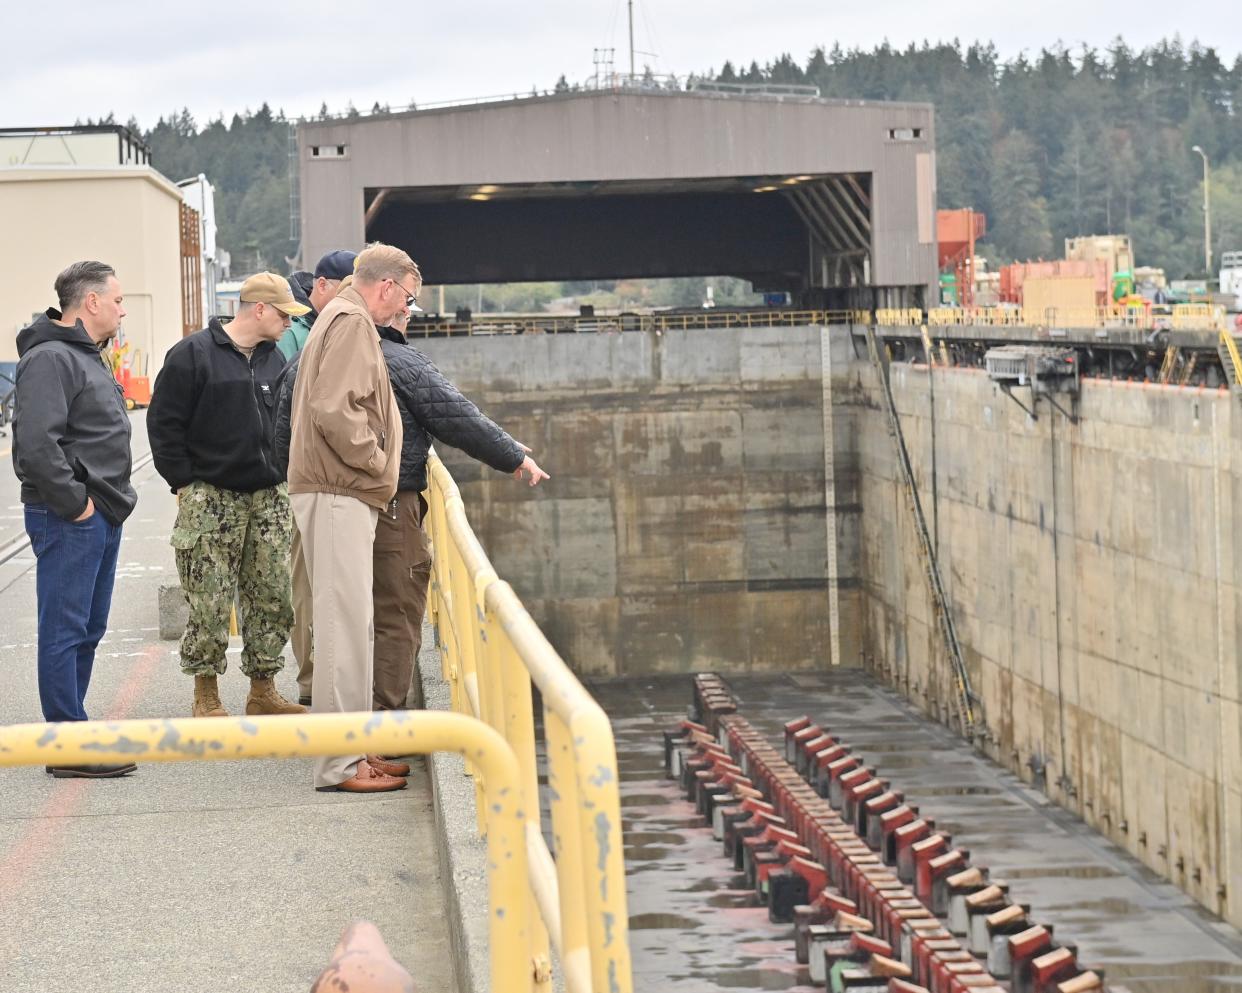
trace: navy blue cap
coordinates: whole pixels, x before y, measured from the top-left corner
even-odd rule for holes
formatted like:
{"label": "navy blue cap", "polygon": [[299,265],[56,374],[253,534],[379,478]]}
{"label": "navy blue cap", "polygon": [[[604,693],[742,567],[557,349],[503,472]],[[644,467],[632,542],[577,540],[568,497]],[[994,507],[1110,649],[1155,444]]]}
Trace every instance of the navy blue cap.
{"label": "navy blue cap", "polygon": [[357,253],[345,250],[335,250],[324,255],[316,265],[314,273],[315,278],[324,277],[330,279],[339,280],[353,274]]}

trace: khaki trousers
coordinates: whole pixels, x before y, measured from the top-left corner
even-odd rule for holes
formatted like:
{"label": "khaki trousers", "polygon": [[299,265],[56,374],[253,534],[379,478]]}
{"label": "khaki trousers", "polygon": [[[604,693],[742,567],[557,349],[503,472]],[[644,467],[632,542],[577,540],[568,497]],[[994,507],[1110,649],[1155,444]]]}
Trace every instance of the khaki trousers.
{"label": "khaki trousers", "polygon": [[298,669],[297,678],[299,696],[309,698],[312,694],[313,651],[312,638],[312,594],[299,529],[294,526],[291,545],[291,564],[293,625],[290,636],[291,645]]}
{"label": "khaki trousers", "polygon": [[405,709],[413,682],[416,690],[413,706],[422,707],[421,684],[412,679],[417,654],[421,646],[421,631],[428,590],[431,561],[430,543],[421,524],[426,507],[420,493],[412,491],[399,491],[393,504],[379,515],[373,553],[375,637],[373,706],[375,710]]}
{"label": "khaki trousers", "polygon": [[[371,711],[374,637],[372,594],[372,553],[378,512],[355,498],[327,493],[301,493],[290,495],[312,589],[314,667],[312,689],[314,713]],[[313,780],[316,787],[336,785],[352,777],[363,754],[316,759]]]}

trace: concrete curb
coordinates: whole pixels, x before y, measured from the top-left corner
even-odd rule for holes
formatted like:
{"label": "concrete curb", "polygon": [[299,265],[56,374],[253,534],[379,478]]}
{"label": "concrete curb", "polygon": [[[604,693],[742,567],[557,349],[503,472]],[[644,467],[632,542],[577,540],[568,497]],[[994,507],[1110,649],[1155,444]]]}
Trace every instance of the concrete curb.
{"label": "concrete curb", "polygon": [[[440,866],[458,993],[490,993],[488,923],[489,915],[486,843],[477,833],[474,783],[466,776],[462,757],[454,753],[434,753],[427,758],[433,797],[435,823],[441,842],[438,846]],[[418,659],[418,675],[421,682],[425,709],[451,711],[450,686],[441,678],[441,658],[431,625],[424,620],[422,646]]]}

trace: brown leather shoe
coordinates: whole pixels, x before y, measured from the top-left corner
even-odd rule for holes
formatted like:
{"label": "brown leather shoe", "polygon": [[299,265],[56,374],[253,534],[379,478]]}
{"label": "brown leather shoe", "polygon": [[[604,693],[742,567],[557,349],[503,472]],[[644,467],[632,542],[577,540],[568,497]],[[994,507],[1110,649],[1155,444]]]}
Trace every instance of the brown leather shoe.
{"label": "brown leather shoe", "polygon": [[365,759],[359,761],[355,775],[341,783],[331,786],[316,787],[317,791],[324,792],[341,791],[355,793],[371,793],[393,791],[405,788],[407,784],[406,779],[386,775],[374,768]]}
{"label": "brown leather shoe", "polygon": [[407,777],[410,772],[410,766],[404,762],[391,760],[378,755],[366,755],[366,762],[374,769],[385,775],[393,777]]}

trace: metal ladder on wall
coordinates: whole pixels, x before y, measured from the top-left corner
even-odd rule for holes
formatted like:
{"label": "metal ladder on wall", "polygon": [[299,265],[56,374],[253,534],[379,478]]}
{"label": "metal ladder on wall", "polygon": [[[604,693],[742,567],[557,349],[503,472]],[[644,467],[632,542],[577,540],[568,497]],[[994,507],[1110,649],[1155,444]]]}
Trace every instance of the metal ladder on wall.
{"label": "metal ladder on wall", "polygon": [[954,674],[958,714],[963,734],[972,739],[976,731],[975,698],[963,658],[949,602],[942,580],[935,548],[932,542],[892,392],[883,336],[874,325],[867,325],[866,337],[869,356],[881,387],[889,434],[893,438],[908,504],[918,538],[921,561],[931,594],[933,608]]}
{"label": "metal ladder on wall", "polygon": [[1239,353],[1237,342],[1230,331],[1226,329],[1221,329],[1219,336],[1217,348],[1226,379],[1230,387],[1236,387],[1242,384],[1242,357]]}

